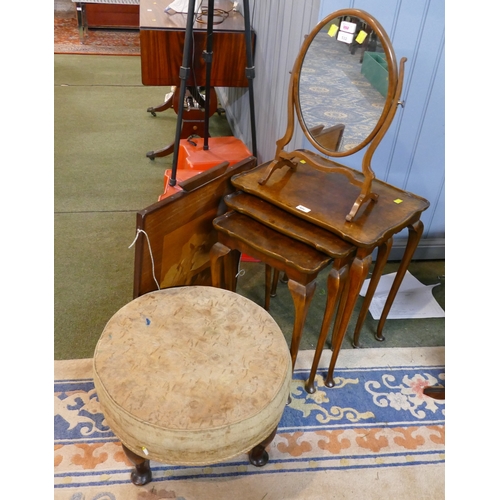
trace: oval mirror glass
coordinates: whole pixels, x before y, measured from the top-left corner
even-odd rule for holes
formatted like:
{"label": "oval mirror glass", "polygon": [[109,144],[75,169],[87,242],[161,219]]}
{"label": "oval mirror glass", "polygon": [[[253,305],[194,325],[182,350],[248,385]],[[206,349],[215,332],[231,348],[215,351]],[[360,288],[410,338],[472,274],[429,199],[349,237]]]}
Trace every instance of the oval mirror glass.
{"label": "oval mirror glass", "polygon": [[316,28],[304,45],[305,54],[299,70],[298,89],[298,115],[302,128],[309,140],[321,151],[332,156],[344,156],[358,151],[371,140],[384,120],[390,105],[397,76],[393,49],[383,28],[373,19],[349,15],[341,15],[333,18],[326,18],[323,23]]}

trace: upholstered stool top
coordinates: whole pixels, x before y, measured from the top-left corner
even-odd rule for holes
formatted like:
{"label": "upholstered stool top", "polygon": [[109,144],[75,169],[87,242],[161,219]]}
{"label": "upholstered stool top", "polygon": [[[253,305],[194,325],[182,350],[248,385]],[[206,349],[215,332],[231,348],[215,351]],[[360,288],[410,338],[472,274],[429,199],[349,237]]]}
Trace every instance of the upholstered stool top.
{"label": "upholstered stool top", "polygon": [[123,307],[108,322],[96,347],[94,358],[94,376],[97,393],[108,425],[127,448],[145,458],[173,464],[210,464],[225,460],[251,449],[272,433],[278,424],[289,395],[291,374],[291,360],[287,344],[278,325],[265,310],[253,302],[235,293],[212,287],[190,286],[162,290],[143,295]]}

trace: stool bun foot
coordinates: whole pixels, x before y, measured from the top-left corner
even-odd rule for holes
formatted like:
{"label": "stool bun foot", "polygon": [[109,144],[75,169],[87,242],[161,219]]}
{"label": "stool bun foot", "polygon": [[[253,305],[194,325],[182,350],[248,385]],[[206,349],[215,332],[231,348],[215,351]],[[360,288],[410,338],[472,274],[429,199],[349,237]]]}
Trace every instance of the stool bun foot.
{"label": "stool bun foot", "polygon": [[269,455],[265,448],[271,443],[275,436],[277,431],[277,426],[270,435],[263,441],[252,449],[249,454],[249,460],[251,464],[257,467],[261,467],[266,465],[269,459]]}
{"label": "stool bun foot", "polygon": [[145,485],[152,481],[152,473],[150,467],[150,461],[136,454],[127,448],[122,444],[122,447],[127,457],[135,466],[131,473],[131,480],[134,485],[141,486]]}
{"label": "stool bun foot", "polygon": [[269,459],[269,455],[265,449],[262,445],[258,445],[252,449],[249,455],[249,460],[251,464],[257,467],[261,467],[266,465]]}

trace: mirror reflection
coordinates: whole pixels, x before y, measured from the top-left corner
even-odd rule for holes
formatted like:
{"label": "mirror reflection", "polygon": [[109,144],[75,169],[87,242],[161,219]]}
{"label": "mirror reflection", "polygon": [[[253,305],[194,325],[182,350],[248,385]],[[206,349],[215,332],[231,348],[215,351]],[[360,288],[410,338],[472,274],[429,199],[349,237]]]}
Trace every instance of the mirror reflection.
{"label": "mirror reflection", "polygon": [[387,59],[382,45],[374,30],[362,19],[350,16],[343,16],[334,19],[326,24],[316,35],[307,49],[300,71],[298,87],[299,106],[304,126],[313,140],[326,149],[332,152],[346,152],[361,144],[374,130],[380,118],[386,102],[388,83]]}

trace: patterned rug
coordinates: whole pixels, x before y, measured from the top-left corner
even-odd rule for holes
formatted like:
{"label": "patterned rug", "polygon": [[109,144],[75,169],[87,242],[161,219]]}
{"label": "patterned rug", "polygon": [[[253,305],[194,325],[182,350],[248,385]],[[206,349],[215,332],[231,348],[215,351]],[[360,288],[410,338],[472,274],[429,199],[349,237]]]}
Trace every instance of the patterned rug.
{"label": "patterned rug", "polygon": [[125,457],[120,444],[107,426],[99,406],[92,378],[92,360],[56,361],[54,390],[55,412],[55,500],[155,500],[159,499],[198,500],[225,499],[229,500],[340,499],[368,498],[373,499],[399,498],[424,500],[444,498],[445,403],[423,395],[423,388],[429,385],[444,385],[444,348],[407,348],[342,350],[337,364],[335,389],[324,387],[323,377],[329,362],[329,351],[323,352],[315,395],[308,394],[303,387],[312,359],[313,351],[300,351],[292,383],[291,402],[286,408],[275,439],[268,449],[270,460],[264,468],[254,468],[244,455],[223,463],[205,467],[181,467],[152,462],[153,481],[142,488],[130,483],[131,466]]}
{"label": "patterned rug", "polygon": [[54,54],[81,54],[104,55],[140,55],[140,49],[139,30],[89,30],[84,44],[80,43],[78,28],[76,17],[58,16],[54,16]]}

